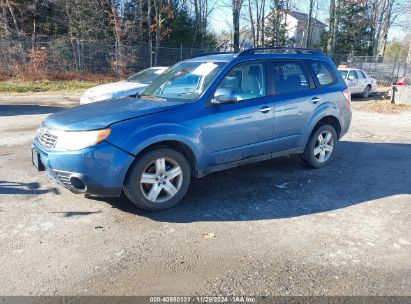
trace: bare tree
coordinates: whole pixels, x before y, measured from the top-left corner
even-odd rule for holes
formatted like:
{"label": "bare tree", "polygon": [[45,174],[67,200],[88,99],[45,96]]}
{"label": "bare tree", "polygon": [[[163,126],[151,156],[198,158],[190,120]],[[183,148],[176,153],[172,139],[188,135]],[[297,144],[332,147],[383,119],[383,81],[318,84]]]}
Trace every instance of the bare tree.
{"label": "bare tree", "polygon": [[251,31],[251,35],[253,42],[254,46],[264,45],[265,29],[265,0],[248,0],[249,19]]}
{"label": "bare tree", "polygon": [[15,15],[14,7],[14,3],[13,3],[8,0],[4,0],[6,1],[5,3],[9,11],[14,25],[15,33],[18,35],[20,35],[19,27],[17,19]]}
{"label": "bare tree", "polygon": [[193,39],[193,43],[196,41],[198,37],[202,37],[207,33],[208,18],[210,14],[213,10],[216,4],[216,1],[214,4],[210,9],[209,5],[209,1],[207,0],[192,0],[192,5],[194,6],[195,20],[195,35]]}
{"label": "bare tree", "polygon": [[315,3],[315,0],[310,0],[309,5],[309,9],[307,25],[307,30],[306,39],[305,43],[306,47],[311,47],[311,40],[313,24],[313,11]]}
{"label": "bare tree", "polygon": [[10,30],[9,30],[7,14],[6,9],[7,9],[6,4],[4,1],[5,0],[0,0],[0,6],[2,11],[1,12],[1,27],[4,29],[5,35],[8,38],[10,35]]}
{"label": "bare tree", "polygon": [[334,29],[336,13],[336,5],[335,0],[330,0],[329,15],[329,29],[327,43],[327,53],[330,54],[334,54],[335,50],[335,42]]}
{"label": "bare tree", "polygon": [[150,60],[150,67],[154,66],[153,65],[152,54],[153,56],[152,43],[152,25],[151,20],[152,6],[152,2],[151,0],[147,0],[148,3],[147,8],[147,19],[148,37],[149,48]]}
{"label": "bare tree", "polygon": [[155,50],[154,65],[157,65],[158,61],[158,55],[162,36],[167,34],[167,30],[164,26],[164,22],[168,19],[173,19],[174,17],[174,13],[170,6],[166,5],[165,5],[163,0],[153,0],[154,4],[155,19],[155,23],[154,27],[155,31]]}
{"label": "bare tree", "polygon": [[384,10],[382,13],[382,18],[381,29],[379,38],[378,49],[378,56],[384,56],[387,43],[388,39],[388,33],[395,20],[404,12],[405,6],[404,8],[405,3],[400,0],[384,0],[384,5],[385,3]]}
{"label": "bare tree", "polygon": [[122,39],[124,35],[123,28],[123,19],[120,12],[118,5],[115,0],[111,0],[111,11],[108,15],[110,19],[110,23],[113,25],[115,38],[116,54],[116,64],[117,72],[122,73],[124,69],[125,65],[124,58],[124,51]]}
{"label": "bare tree", "polygon": [[232,11],[233,27],[233,47],[235,52],[238,52],[240,48],[240,42],[239,44],[240,36],[240,17],[241,9],[243,4],[243,0],[231,0]]}
{"label": "bare tree", "polygon": [[254,46],[257,46],[256,34],[255,23],[253,15],[252,3],[251,0],[248,0],[249,18],[251,29],[251,34]]}

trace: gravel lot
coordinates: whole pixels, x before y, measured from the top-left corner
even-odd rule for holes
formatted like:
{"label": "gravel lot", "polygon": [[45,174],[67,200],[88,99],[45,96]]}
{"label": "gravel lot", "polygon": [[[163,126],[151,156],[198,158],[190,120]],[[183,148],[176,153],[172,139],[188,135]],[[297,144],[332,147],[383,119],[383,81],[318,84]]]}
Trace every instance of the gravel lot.
{"label": "gravel lot", "polygon": [[319,170],[308,169],[296,157],[286,157],[213,174],[193,182],[188,195],[178,207],[160,213],[140,212],[124,199],[92,199],[73,194],[59,187],[31,165],[30,142],[40,121],[51,113],[78,103],[78,96],[38,96],[0,97],[0,295],[212,295],[216,294],[259,295],[411,295],[411,110],[393,114],[373,113],[354,109],[352,128],[339,144],[334,162],[329,167]]}

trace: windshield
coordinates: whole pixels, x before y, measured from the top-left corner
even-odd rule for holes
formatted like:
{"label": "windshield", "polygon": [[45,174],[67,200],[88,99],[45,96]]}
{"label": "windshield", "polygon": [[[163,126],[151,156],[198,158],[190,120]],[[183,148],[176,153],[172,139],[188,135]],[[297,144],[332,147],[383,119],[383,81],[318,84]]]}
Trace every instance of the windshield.
{"label": "windshield", "polygon": [[345,79],[347,78],[348,71],[346,70],[339,70],[339,71],[341,74],[344,80]]}
{"label": "windshield", "polygon": [[141,98],[154,99],[165,101],[173,101],[190,102],[196,100],[205,90],[214,78],[221,70],[225,63],[226,62],[182,62],[173,66],[166,71],[154,81],[144,90],[140,96]]}
{"label": "windshield", "polygon": [[163,71],[162,69],[154,69],[150,68],[141,71],[131,76],[126,80],[129,82],[136,82],[144,84],[148,84],[150,83],[158,77]]}

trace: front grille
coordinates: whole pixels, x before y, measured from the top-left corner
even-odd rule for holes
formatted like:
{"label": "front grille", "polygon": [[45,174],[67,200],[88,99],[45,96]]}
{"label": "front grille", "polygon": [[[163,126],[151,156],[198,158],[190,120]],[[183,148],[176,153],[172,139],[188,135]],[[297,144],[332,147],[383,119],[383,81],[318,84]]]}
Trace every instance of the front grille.
{"label": "front grille", "polygon": [[52,134],[50,130],[43,126],[39,129],[37,137],[39,142],[44,148],[49,149],[54,148],[58,137],[57,135]]}

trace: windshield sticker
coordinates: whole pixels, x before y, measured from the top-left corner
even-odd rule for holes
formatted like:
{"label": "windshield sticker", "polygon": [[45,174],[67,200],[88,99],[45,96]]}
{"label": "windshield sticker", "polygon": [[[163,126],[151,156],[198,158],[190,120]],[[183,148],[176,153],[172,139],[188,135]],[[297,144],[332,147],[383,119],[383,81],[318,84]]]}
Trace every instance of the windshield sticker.
{"label": "windshield sticker", "polygon": [[211,62],[207,62],[207,63],[200,64],[192,73],[192,74],[200,76],[205,76],[211,73],[217,66],[217,65]]}

